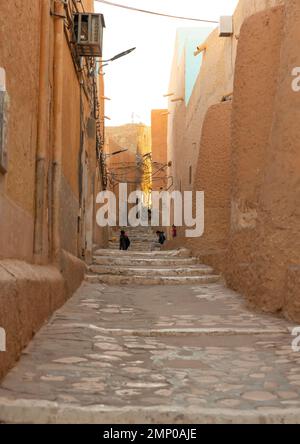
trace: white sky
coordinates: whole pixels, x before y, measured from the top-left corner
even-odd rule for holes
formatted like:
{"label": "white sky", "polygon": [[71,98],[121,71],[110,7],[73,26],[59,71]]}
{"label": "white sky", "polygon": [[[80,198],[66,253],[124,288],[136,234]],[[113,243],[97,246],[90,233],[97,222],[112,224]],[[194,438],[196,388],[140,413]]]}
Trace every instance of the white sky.
{"label": "white sky", "polygon": [[[190,27],[201,26],[201,23],[163,18],[137,12],[129,11],[95,2],[96,11],[105,14],[106,28],[104,35],[104,59],[108,59],[123,51],[136,46],[137,50],[133,53],[112,63],[104,68],[106,95],[111,98],[111,102],[106,101],[106,115],[110,117],[112,121],[107,121],[107,125],[118,125],[132,122],[132,113],[135,113],[135,121],[150,124],[150,117],[151,109],[167,107],[167,100],[162,97],[168,90],[169,79],[175,41],[176,29],[180,27]],[[176,15],[201,18],[212,20],[219,20],[220,15],[229,15],[233,13],[239,0],[115,0],[115,3]]]}

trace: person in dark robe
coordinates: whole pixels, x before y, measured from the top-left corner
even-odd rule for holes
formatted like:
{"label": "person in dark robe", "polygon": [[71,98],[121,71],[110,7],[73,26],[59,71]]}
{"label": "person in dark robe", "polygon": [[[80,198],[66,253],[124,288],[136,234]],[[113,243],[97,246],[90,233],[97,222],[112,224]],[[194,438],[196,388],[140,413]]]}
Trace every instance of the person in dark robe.
{"label": "person in dark robe", "polygon": [[124,230],[122,230],[120,236],[120,250],[125,251],[127,251],[129,248],[131,243],[128,236],[126,234]]}
{"label": "person in dark robe", "polygon": [[158,241],[160,245],[164,245],[164,244],[166,240],[166,238],[165,233],[161,231],[157,231]]}

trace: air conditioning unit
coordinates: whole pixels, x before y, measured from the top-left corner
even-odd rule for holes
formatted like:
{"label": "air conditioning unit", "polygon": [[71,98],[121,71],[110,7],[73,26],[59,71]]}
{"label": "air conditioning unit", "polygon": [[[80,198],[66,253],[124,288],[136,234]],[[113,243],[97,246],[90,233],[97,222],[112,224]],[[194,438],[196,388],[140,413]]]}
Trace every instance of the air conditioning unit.
{"label": "air conditioning unit", "polygon": [[74,15],[74,37],[78,55],[84,57],[102,57],[103,35],[103,30],[105,27],[105,22],[103,14],[85,13],[79,13]]}
{"label": "air conditioning unit", "polygon": [[220,19],[220,37],[228,37],[233,35],[233,17],[231,16],[222,16]]}

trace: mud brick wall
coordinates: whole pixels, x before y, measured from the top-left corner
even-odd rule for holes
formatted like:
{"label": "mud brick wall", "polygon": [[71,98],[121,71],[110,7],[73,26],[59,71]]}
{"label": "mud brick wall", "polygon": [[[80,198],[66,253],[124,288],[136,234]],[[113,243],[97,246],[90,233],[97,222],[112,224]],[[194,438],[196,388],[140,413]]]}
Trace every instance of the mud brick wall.
{"label": "mud brick wall", "polygon": [[195,238],[187,239],[186,246],[188,248],[203,261],[220,271],[225,271],[225,259],[228,245],[230,226],[230,195],[231,153],[231,119],[232,107],[231,102],[223,102],[209,108],[204,121],[194,185],[194,194],[198,191],[204,191],[205,195],[205,226],[204,235],[200,238]]}

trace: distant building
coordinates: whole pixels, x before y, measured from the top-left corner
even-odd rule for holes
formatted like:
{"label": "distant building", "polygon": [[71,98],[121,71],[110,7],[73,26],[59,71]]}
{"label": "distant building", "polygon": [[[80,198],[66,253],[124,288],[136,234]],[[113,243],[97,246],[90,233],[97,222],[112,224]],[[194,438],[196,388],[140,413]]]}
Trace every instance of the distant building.
{"label": "distant building", "polygon": [[152,187],[153,191],[167,190],[168,186],[172,184],[171,178],[168,178],[167,155],[167,141],[168,119],[168,109],[158,109],[156,110],[152,110],[151,117],[151,127],[152,149]]}
{"label": "distant building", "polygon": [[128,184],[128,193],[136,190],[140,190],[144,191],[146,196],[144,204],[147,206],[150,199],[151,185],[152,187],[151,176],[152,172],[151,159],[151,132],[149,127],[143,124],[128,124],[120,126],[106,128],[106,134],[105,151],[107,155],[107,162],[109,185],[109,189],[115,190],[118,184],[122,182]]}

